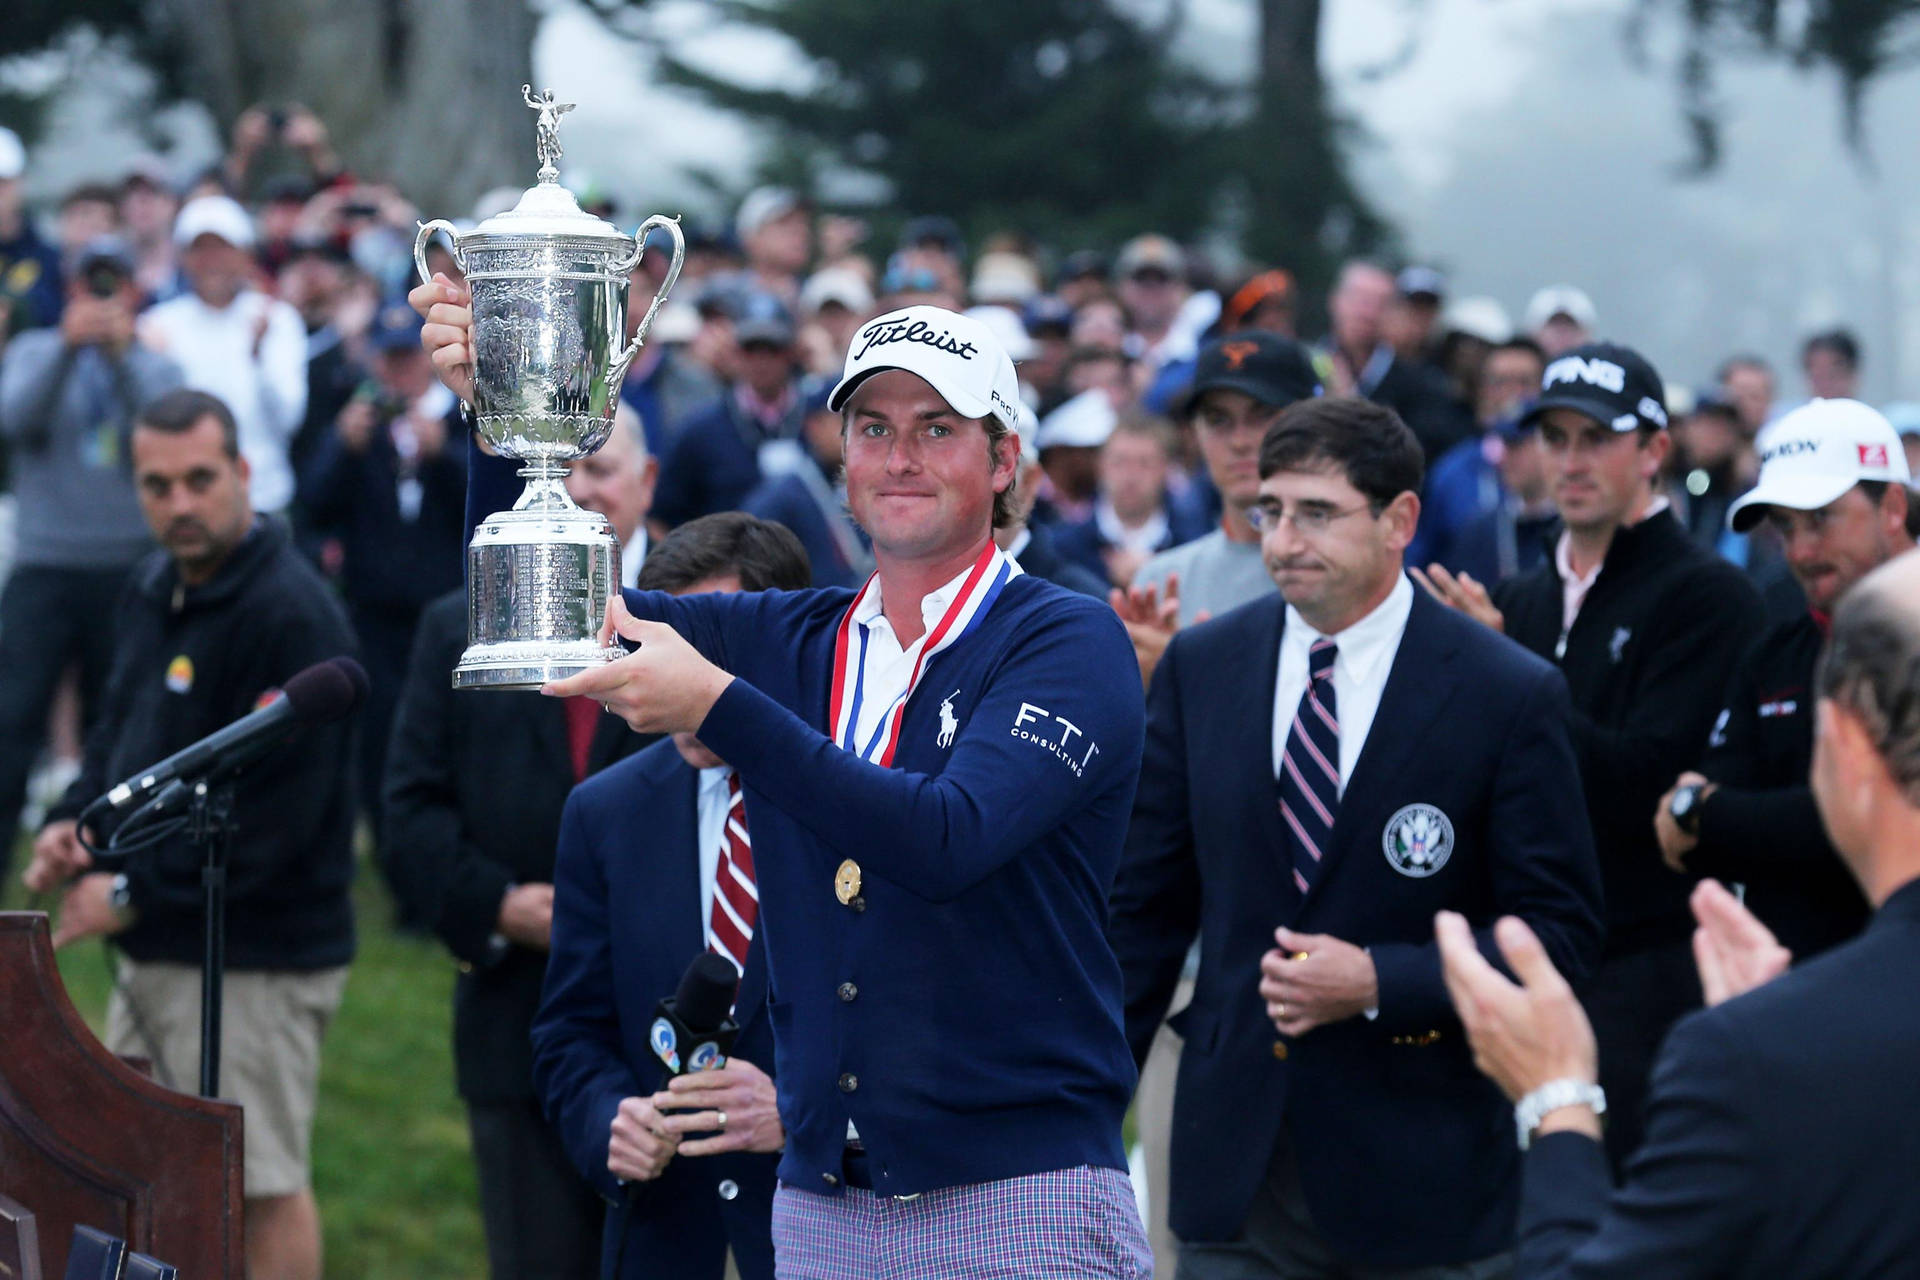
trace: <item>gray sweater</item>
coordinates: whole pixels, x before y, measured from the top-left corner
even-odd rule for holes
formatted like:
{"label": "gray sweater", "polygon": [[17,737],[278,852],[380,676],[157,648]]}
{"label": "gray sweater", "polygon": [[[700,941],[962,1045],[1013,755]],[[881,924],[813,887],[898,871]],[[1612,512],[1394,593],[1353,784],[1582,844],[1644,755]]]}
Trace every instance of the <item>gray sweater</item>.
{"label": "gray sweater", "polygon": [[5,439],[18,506],[17,565],[34,567],[107,568],[131,566],[153,543],[137,502],[130,473],[129,440],[134,412],[158,395],[181,385],[181,374],[171,359],[135,344],[117,361],[95,346],[68,348],[57,328],[23,332],[8,344],[0,361],[0,435]]}

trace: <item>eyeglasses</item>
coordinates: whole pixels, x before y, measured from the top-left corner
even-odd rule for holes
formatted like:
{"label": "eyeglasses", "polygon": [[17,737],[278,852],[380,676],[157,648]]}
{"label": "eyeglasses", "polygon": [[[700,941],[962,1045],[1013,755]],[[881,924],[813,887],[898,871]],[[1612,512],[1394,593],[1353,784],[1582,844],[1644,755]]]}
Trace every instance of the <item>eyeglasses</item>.
{"label": "eyeglasses", "polygon": [[1297,508],[1288,514],[1279,503],[1262,501],[1248,509],[1248,518],[1254,529],[1263,534],[1277,530],[1283,520],[1290,520],[1298,534],[1311,538],[1324,534],[1334,522],[1347,517],[1372,510],[1371,503],[1363,503],[1345,510],[1317,507]]}

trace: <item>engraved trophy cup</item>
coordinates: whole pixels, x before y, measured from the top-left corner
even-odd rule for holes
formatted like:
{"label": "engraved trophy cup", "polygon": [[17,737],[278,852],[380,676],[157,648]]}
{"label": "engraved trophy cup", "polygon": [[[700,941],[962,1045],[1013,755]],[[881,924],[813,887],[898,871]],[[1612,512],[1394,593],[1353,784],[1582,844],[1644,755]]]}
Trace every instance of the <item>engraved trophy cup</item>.
{"label": "engraved trophy cup", "polygon": [[[563,487],[567,461],[596,451],[610,435],[621,383],[684,263],[684,240],[675,218],[650,216],[632,236],[583,210],[558,180],[558,119],[573,106],[522,86],[526,104],[538,112],[538,185],[526,191],[516,206],[463,233],[442,218],[420,225],[413,250],[421,281],[430,280],[424,249],[434,233],[445,231],[472,291],[473,407],[478,435],[498,452],[520,461],[528,485],[512,509],[490,515],[480,522],[468,549],[469,643],[451,678],[456,689],[532,689],[620,656],[623,650],[597,641],[609,596],[620,585],[619,544],[606,517],[577,507]],[[630,343],[625,340],[629,279],[652,229],[664,229],[673,243],[670,268]]]}

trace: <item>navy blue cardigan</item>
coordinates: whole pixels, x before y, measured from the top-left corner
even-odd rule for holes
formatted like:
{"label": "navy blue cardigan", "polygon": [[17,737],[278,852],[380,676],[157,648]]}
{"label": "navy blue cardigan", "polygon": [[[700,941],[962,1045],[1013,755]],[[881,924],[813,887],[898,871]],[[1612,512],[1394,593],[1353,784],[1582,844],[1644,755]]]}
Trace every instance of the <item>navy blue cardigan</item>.
{"label": "navy blue cardigan", "polygon": [[[1126,1168],[1119,1127],[1137,1078],[1123,1030],[1121,975],[1107,936],[1107,904],[1125,837],[1143,747],[1143,697],[1130,640],[1106,604],[1029,576],[1014,577],[970,636],[934,657],[905,711],[893,768],[882,769],[836,747],[827,735],[835,630],[854,595],[845,589],[681,597],[626,591],[634,616],[667,622],[736,679],[700,726],[699,738],[740,771],[746,789],[767,952],[780,1110],[789,1138],[779,1177],[800,1188],[837,1195],[848,1119],[866,1144],[877,1190],[893,1196],[1085,1165]],[[518,496],[513,462],[471,452],[468,525]],[[862,867],[861,909],[841,905],[833,891],[836,868],[849,857]],[[960,727],[948,748],[939,746],[940,704],[948,698]]]}
{"label": "navy blue cardigan", "polygon": [[[1119,1128],[1136,1079],[1123,1031],[1121,974],[1106,936],[1107,904],[1125,834],[1142,751],[1143,701],[1130,643],[1115,614],[1101,603],[1029,576],[1013,578],[970,636],[932,658],[905,712],[892,768],[881,768],[837,747],[826,734],[836,627],[853,597],[846,589],[682,597],[628,591],[633,613],[670,624],[735,679],[699,728],[700,739],[739,770],[747,790],[768,957],[780,1108],[789,1138],[779,1177],[798,1187],[837,1195],[847,1123],[853,1120],[867,1148],[877,1191],[898,1195],[1085,1165],[1125,1168]],[[835,893],[835,871],[846,858],[861,866],[860,897],[844,906]],[[960,724],[948,747],[940,745],[942,701]]]}

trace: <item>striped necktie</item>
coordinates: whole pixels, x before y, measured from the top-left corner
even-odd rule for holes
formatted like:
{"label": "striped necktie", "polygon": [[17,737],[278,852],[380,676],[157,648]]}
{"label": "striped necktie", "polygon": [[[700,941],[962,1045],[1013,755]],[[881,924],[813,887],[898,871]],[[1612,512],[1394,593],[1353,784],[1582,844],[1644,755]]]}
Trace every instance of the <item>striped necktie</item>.
{"label": "striped necktie", "polygon": [[708,936],[708,949],[731,960],[743,974],[749,946],[757,922],[758,900],[753,861],[739,776],[735,773],[729,776],[729,811],[722,832]]}
{"label": "striped necktie", "polygon": [[1323,638],[1313,643],[1309,651],[1309,677],[1287,737],[1278,784],[1280,810],[1291,834],[1291,870],[1296,887],[1305,895],[1317,878],[1330,841],[1340,797],[1339,734],[1332,670],[1338,651],[1335,642]]}

